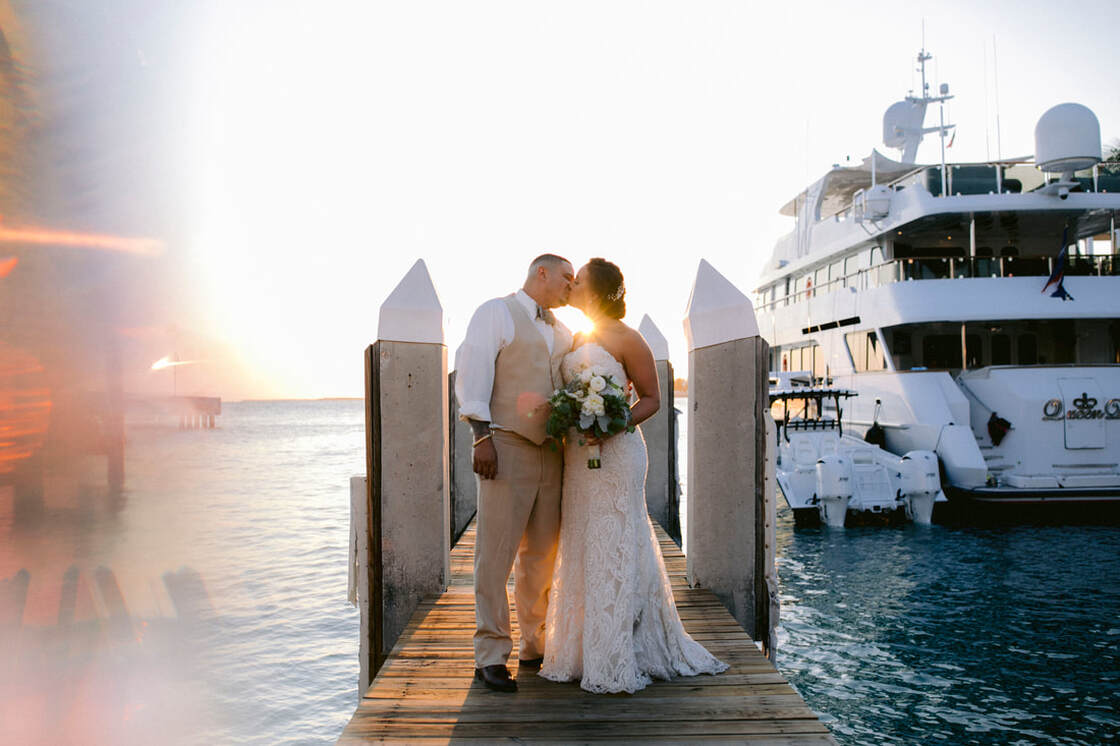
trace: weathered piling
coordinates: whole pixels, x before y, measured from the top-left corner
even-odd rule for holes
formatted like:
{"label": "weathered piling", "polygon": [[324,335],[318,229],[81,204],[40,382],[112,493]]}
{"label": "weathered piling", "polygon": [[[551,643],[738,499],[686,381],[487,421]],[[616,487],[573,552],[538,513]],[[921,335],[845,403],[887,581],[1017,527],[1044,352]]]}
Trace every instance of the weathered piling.
{"label": "weathered piling", "polygon": [[366,384],[367,460],[364,551],[358,553],[359,604],[361,613],[360,680],[364,691],[424,595],[443,591],[449,575],[449,412],[447,381],[447,354],[443,333],[443,309],[422,259],[415,264],[381,306],[377,342],[366,349]]}
{"label": "weathered piling", "polygon": [[643,318],[638,328],[653,353],[661,392],[661,409],[640,426],[646,443],[648,459],[645,491],[648,514],[663,527],[671,538],[680,546],[681,540],[679,513],[679,476],[677,466],[677,423],[673,395],[673,368],[669,359],[668,342],[647,313]]}
{"label": "weathered piling", "polygon": [[706,261],[701,259],[684,321],[689,348],[687,546],[687,571],[690,585],[710,588],[754,639],[768,641],[769,620],[761,609],[769,607],[765,571],[765,463],[767,444],[763,414],[768,400],[768,345],[760,336],[750,300]]}

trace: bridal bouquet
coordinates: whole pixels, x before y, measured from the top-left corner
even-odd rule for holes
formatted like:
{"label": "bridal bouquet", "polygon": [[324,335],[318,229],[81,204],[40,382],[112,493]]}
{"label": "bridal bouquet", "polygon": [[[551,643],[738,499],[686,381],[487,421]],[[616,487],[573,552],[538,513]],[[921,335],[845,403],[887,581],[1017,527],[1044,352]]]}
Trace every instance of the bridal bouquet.
{"label": "bridal bouquet", "polygon": [[[583,435],[603,438],[623,431],[634,432],[635,428],[631,423],[631,413],[624,387],[599,366],[585,365],[580,371],[580,375],[562,388],[555,391],[549,401],[551,411],[546,426],[547,433],[559,441],[573,428]],[[600,447],[592,444],[588,449],[588,469],[600,468]]]}

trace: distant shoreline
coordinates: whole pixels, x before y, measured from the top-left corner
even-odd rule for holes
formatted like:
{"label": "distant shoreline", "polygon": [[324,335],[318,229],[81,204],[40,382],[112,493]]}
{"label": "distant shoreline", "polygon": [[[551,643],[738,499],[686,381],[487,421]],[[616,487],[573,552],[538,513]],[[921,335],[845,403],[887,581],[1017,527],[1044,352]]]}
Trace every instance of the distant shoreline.
{"label": "distant shoreline", "polygon": [[227,401],[224,403],[264,403],[287,402],[331,401],[364,401],[364,397],[346,397],[311,397],[301,398],[297,397],[277,398],[247,398]]}

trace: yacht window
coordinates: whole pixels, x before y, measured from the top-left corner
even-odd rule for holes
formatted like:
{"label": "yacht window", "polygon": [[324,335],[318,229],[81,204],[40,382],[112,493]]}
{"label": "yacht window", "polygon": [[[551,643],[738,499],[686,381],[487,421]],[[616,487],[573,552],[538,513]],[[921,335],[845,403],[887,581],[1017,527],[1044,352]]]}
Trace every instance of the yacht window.
{"label": "yacht window", "polygon": [[1010,337],[1005,334],[993,334],[991,337],[991,365],[1011,365],[1011,346]]}
{"label": "yacht window", "polygon": [[927,334],[922,341],[922,365],[927,368],[934,369],[960,369],[962,365],[961,346],[959,334]]}
{"label": "yacht window", "polygon": [[874,266],[883,262],[884,260],[884,256],[882,247],[877,246],[870,249],[870,266]]}
{"label": "yacht window", "polygon": [[886,370],[885,359],[882,347],[879,343],[877,335],[873,332],[867,333],[867,353],[866,370],[873,371]]}
{"label": "yacht window", "polygon": [[814,378],[824,380],[827,376],[826,361],[821,348],[817,345],[811,345],[813,360],[812,368]]}
{"label": "yacht window", "polygon": [[1076,343],[1077,337],[1073,320],[1066,319],[1050,322],[1051,330],[1046,336],[1052,341],[1052,357],[1047,362],[1054,364],[1071,364],[1076,362]]}
{"label": "yacht window", "polygon": [[1033,365],[1038,363],[1037,339],[1033,333],[1026,333],[1020,335],[1018,339],[1018,358],[1017,363],[1020,365]]}
{"label": "yacht window", "polygon": [[820,267],[815,271],[813,285],[819,289],[827,282],[827,267]]}
{"label": "yacht window", "polygon": [[845,276],[851,276],[857,273],[860,268],[860,261],[861,255],[855,255],[844,258],[844,268],[843,272]]}
{"label": "yacht window", "polygon": [[844,335],[852,358],[854,367],[857,372],[878,371],[886,369],[884,352],[874,331],[860,331]]}
{"label": "yacht window", "polygon": [[982,366],[982,347],[980,339],[977,335],[969,334],[966,337],[966,345],[967,367],[972,368],[977,368]]}
{"label": "yacht window", "polygon": [[914,364],[912,356],[912,338],[910,333],[906,331],[900,331],[896,329],[889,331],[890,348],[895,370],[905,370],[911,368]]}
{"label": "yacht window", "polygon": [[997,261],[993,259],[993,252],[991,247],[977,247],[974,272],[974,277],[999,277],[999,266]]}
{"label": "yacht window", "polygon": [[[829,282],[836,282],[842,279],[843,276],[842,261],[837,261],[830,264],[829,269]],[[843,283],[839,283],[835,287],[842,287]]]}

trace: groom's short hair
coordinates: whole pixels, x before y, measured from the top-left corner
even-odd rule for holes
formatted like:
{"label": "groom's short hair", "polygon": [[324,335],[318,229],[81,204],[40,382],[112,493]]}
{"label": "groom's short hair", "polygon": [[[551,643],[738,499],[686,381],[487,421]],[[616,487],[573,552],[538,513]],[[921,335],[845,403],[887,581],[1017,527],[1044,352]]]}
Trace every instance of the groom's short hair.
{"label": "groom's short hair", "polygon": [[544,266],[550,269],[556,268],[561,264],[571,264],[566,258],[550,253],[546,253],[535,258],[531,263],[529,269],[529,275],[535,274],[540,267]]}

